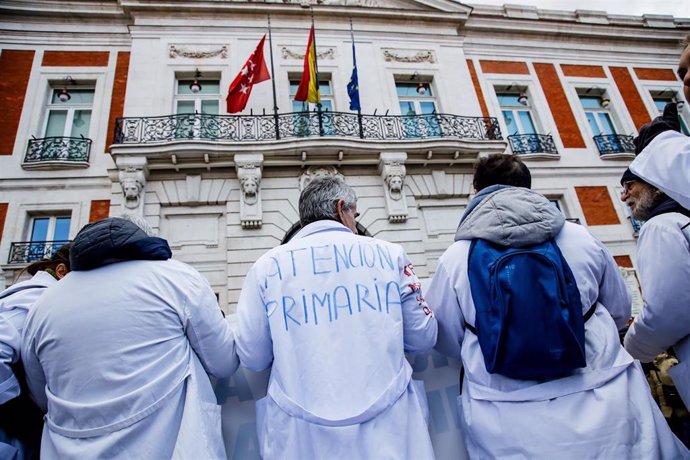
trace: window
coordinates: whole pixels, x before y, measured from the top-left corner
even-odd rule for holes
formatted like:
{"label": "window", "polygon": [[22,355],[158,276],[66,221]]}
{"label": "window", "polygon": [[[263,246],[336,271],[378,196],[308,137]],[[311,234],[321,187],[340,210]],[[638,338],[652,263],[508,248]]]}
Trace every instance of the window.
{"label": "window", "polygon": [[437,137],[441,135],[441,130],[440,125],[436,116],[436,102],[434,93],[430,84],[422,82],[424,91],[418,91],[420,87],[420,82],[411,81],[407,82],[402,82],[398,81],[396,84],[396,89],[399,102],[403,130],[406,137]]}
{"label": "window", "polygon": [[58,96],[61,90],[55,89],[51,90],[50,98],[46,110],[45,126],[43,132],[43,137],[67,137],[88,138],[94,98],[94,88],[68,88],[70,97],[68,101],[62,102]]}
{"label": "window", "polygon": [[[680,100],[677,93],[666,90],[661,92],[652,92],[652,97],[655,105],[657,109],[659,115],[661,115],[667,103],[672,102],[676,102]],[[682,111],[679,107],[679,120],[682,133],[686,135],[690,135],[690,132],[687,124],[683,118],[681,113]]]}
{"label": "window", "polygon": [[498,100],[507,129],[508,135],[521,134],[537,134],[534,121],[528,98],[522,92],[518,93],[499,92],[497,95]]}
{"label": "window", "polygon": [[[301,112],[301,115],[295,115],[294,120],[295,134],[299,136],[308,136],[310,133],[310,120],[313,116],[318,118],[318,112],[315,116],[313,114],[317,109],[317,105],[313,103],[309,103],[305,101],[295,101],[294,98],[300,83],[301,76],[290,78],[290,96],[293,112]],[[334,100],[331,81],[330,79],[319,79],[319,90],[321,102],[321,117],[323,130],[324,134],[334,134],[335,130],[334,119],[332,113],[334,106]],[[314,119],[315,126],[314,130],[318,131],[318,119]],[[308,113],[312,111],[312,115]]]}
{"label": "window", "polygon": [[599,95],[590,95],[586,93],[578,95],[583,108],[591,131],[593,136],[606,135],[616,135],[617,131],[614,124],[609,109],[608,111],[609,100],[603,94]]}
{"label": "window", "polygon": [[201,88],[196,94],[189,88],[193,80],[178,79],[176,83],[175,104],[176,123],[175,137],[180,138],[195,139],[199,138],[206,139],[217,139],[217,124],[214,116],[219,114],[220,100],[220,81],[216,79],[204,79],[198,78]]}
{"label": "window", "polygon": [[64,244],[69,241],[69,234],[71,219],[70,215],[57,215],[45,216],[41,215],[32,217],[30,223],[30,247],[28,253],[27,261],[32,262],[51,255]]}

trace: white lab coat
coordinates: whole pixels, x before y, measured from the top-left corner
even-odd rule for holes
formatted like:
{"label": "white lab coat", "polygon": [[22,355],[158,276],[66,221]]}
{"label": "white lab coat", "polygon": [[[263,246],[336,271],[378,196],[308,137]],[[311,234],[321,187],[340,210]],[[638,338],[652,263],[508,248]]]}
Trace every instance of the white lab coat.
{"label": "white lab coat", "polygon": [[686,209],[690,209],[690,137],[675,131],[666,131],[655,137],[635,159],[630,165],[630,170],[650,184],[662,191],[679,203]]}
{"label": "white lab coat", "polygon": [[220,412],[207,373],[220,377],[230,376],[238,366],[232,330],[219,311],[215,296],[207,282],[197,271],[182,262],[168,261],[130,261],[111,264],[93,270],[73,272],[45,292],[28,317],[23,342],[22,355],[30,388],[40,406],[47,410],[41,450],[43,458],[143,458],[225,458],[225,451],[221,433]]}
{"label": "white lab coat", "polygon": [[[644,303],[644,307],[629,329],[624,340],[625,347],[632,356],[644,362],[651,361],[659,353],[672,346],[680,363],[668,370],[686,406],[690,408],[690,290],[688,286],[690,279],[690,218],[678,213],[667,213],[654,216],[643,224],[638,241],[637,262]],[[687,169],[684,174],[690,173]]]}
{"label": "white lab coat", "polygon": [[616,265],[607,250],[580,225],[566,223],[556,237],[556,242],[575,275],[583,304],[583,314],[597,301],[596,313],[586,322],[586,367],[567,377],[546,382],[515,380],[496,374],[488,374],[476,335],[466,332],[465,323],[475,324],[475,311],[468,279],[467,264],[470,240],[457,241],[440,258],[437,270],[427,293],[427,300],[436,313],[439,323],[438,351],[462,360],[465,374],[458,404],[466,435],[466,444],[471,458],[552,459],[578,459],[591,458],[614,459],[633,459],[681,458],[689,454],[671,432],[652,398],[641,368],[620,345],[617,329],[624,326],[630,314],[631,301]]}
{"label": "white lab coat", "polygon": [[259,371],[273,364],[267,396],[257,403],[257,426],[261,454],[266,459],[434,458],[426,421],[427,405],[422,383],[411,381],[411,369],[403,352],[425,352],[432,348],[436,340],[437,326],[435,318],[424,302],[418,280],[403,249],[398,245],[354,234],[338,222],[323,220],[306,226],[288,243],[273,249],[259,259],[249,271],[239,299],[237,349],[241,362],[249,369]]}
{"label": "white lab coat", "polygon": [[9,287],[0,294],[0,404],[16,397],[21,393],[19,383],[13,372],[11,365],[19,361],[21,345],[21,336],[24,329],[26,318],[35,301],[39,298],[46,288],[58,282],[53,276],[44,271],[38,271],[32,278],[15,284]]}

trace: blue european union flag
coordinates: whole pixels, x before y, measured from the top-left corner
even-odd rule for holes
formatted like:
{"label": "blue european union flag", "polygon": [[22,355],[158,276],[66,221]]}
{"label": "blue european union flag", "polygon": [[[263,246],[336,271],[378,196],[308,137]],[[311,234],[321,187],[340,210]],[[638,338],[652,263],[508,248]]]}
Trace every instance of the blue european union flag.
{"label": "blue european union flag", "polygon": [[352,46],[353,60],[353,68],[352,72],[351,77],[347,85],[347,92],[349,96],[350,100],[350,110],[361,110],[359,91],[358,76],[356,60],[355,51],[355,45],[353,40]]}

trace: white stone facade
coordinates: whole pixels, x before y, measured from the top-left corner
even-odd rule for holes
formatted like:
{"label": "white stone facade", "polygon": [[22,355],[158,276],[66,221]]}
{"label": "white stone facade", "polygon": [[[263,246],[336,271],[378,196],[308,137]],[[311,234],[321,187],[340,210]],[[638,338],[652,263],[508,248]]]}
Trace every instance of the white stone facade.
{"label": "white stone facade", "polygon": [[[524,156],[533,173],[533,188],[557,201],[566,217],[580,220],[617,255],[635,258],[633,231],[619,198],[619,177],[633,156],[628,153],[600,156],[579,98],[587,88],[610,100],[609,112],[619,134],[634,134],[643,110],[650,119],[657,111],[653,96],[679,91],[681,83],[666,76],[676,65],[679,40],[690,31],[690,20],[661,16],[630,17],[591,11],[561,12],[525,7],[470,7],[451,0],[345,0],[240,2],[194,1],[151,2],[130,0],[92,2],[78,0],[64,4],[49,1],[7,2],[0,11],[0,74],[12,76],[16,52],[33,52],[25,77],[26,90],[13,132],[0,155],[0,205],[5,204],[6,216],[0,244],[0,287],[11,283],[22,263],[8,263],[13,242],[29,241],[36,216],[69,216],[69,239],[94,216],[94,203],[109,200],[109,216],[138,212],[170,243],[175,257],[193,265],[209,279],[224,311],[232,313],[247,270],[262,253],[281,242],[297,223],[300,181],[306,171],[327,167],[342,175],[358,194],[359,225],[367,234],[404,245],[422,279],[433,275],[437,258],[451,242],[459,219],[472,194],[472,163],[483,154],[511,152],[497,91],[519,89],[528,96],[536,132],[552,136],[557,154],[532,153]],[[218,82],[218,93],[207,96],[224,116],[227,88],[267,30],[267,17],[270,13],[276,105],[280,114],[293,112],[289,81],[299,80],[312,10],[314,15],[320,80],[330,82],[330,111],[351,113],[346,88],[352,68],[351,20],[354,31],[363,115],[403,115],[405,105],[429,116],[397,140],[329,134],[338,129],[326,123],[323,134],[274,138],[270,122],[256,132],[269,133],[262,141],[190,135],[212,119],[179,110],[193,95],[178,96],[178,81],[192,80],[199,69],[202,85]],[[24,159],[32,137],[45,138],[50,97],[68,76],[93,91],[88,136],[92,142],[87,163],[46,162],[35,168]],[[436,125],[436,114],[497,118],[503,138],[449,136]],[[544,64],[552,65],[582,144],[575,148],[554,105]],[[274,103],[271,81],[255,85],[243,118],[264,114],[272,121]],[[593,225],[586,218],[604,212],[581,201],[576,186],[603,189],[614,214]],[[159,123],[123,134],[129,141],[111,143],[114,117],[162,117]],[[427,97],[399,97],[395,85],[427,85]],[[92,65],[73,53],[106,53],[103,62]],[[189,113],[185,127],[169,125],[165,118],[176,113]],[[300,117],[280,118],[297,130]],[[664,79],[640,78],[642,68]],[[209,132],[228,133],[230,128],[212,125]],[[625,71],[638,96],[629,95]],[[269,39],[264,54],[270,69]],[[6,84],[0,96],[12,93]],[[690,121],[687,103],[682,115]],[[518,72],[509,71],[518,62]]]}

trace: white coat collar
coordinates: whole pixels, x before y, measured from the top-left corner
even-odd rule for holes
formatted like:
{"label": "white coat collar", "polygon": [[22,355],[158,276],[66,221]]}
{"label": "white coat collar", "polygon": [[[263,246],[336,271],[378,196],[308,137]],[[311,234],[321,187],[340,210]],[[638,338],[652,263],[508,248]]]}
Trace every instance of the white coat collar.
{"label": "white coat collar", "polygon": [[36,272],[31,279],[16,283],[8,288],[0,294],[0,298],[4,298],[21,290],[32,288],[46,288],[56,283],[57,281],[54,277],[47,272],[41,270]]}
{"label": "white coat collar", "polygon": [[332,220],[320,220],[309,224],[296,233],[293,239],[304,238],[304,237],[318,233],[329,231],[343,231],[347,232],[352,233],[350,229],[349,229],[339,222]]}

